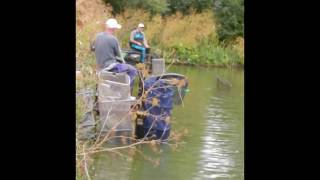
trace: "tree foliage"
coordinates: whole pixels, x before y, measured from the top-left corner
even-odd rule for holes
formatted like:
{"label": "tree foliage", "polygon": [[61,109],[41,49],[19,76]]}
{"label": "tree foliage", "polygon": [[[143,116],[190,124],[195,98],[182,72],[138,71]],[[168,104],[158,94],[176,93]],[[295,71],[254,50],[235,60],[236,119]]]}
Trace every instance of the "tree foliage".
{"label": "tree foliage", "polygon": [[148,11],[153,15],[157,14],[168,15],[173,14],[179,11],[183,13],[184,14],[188,14],[192,8],[193,9],[197,11],[195,12],[201,12],[206,9],[211,8],[212,8],[213,4],[213,0],[103,0],[107,3],[111,4],[113,8],[113,13],[115,14],[123,12],[126,8],[142,8],[147,11]]}
{"label": "tree foliage", "polygon": [[244,1],[242,0],[214,0],[214,10],[216,17],[218,21],[218,30],[219,40],[221,41],[225,41],[232,40],[239,36],[243,37],[244,35]]}
{"label": "tree foliage", "polygon": [[244,0],[104,0],[105,2],[110,4],[113,8],[113,13],[116,14],[123,12],[126,8],[141,9],[149,12],[151,16],[158,14],[165,15],[163,16],[174,14],[177,12],[181,12],[184,16],[194,11],[199,13],[207,9],[213,9],[218,25],[218,35],[220,41],[226,41],[233,40],[237,37],[244,37]]}
{"label": "tree foliage", "polygon": [[163,14],[167,12],[169,10],[167,0],[104,0],[105,2],[110,4],[113,8],[113,14],[118,14],[122,12],[127,8],[137,8],[135,9],[141,8],[145,10],[150,12],[151,15],[159,14]]}

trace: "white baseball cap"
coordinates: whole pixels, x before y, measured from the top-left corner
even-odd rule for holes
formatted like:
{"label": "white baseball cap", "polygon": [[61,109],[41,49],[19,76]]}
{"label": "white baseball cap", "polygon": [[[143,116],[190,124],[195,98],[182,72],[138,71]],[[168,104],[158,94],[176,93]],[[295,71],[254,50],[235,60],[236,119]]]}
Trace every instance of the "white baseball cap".
{"label": "white baseball cap", "polygon": [[114,28],[121,29],[122,26],[119,24],[118,23],[116,19],[111,18],[107,20],[106,23],[107,27],[110,28]]}
{"label": "white baseball cap", "polygon": [[139,23],[138,27],[141,28],[139,27],[143,27],[144,29],[144,24],[143,23]]}

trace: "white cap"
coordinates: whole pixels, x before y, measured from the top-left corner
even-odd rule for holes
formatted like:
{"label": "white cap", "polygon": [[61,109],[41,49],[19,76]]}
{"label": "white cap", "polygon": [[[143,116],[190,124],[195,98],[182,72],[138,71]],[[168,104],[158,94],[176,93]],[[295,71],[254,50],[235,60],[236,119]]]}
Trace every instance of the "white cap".
{"label": "white cap", "polygon": [[144,29],[144,24],[143,23],[139,23],[138,27],[141,28],[139,27],[143,27]]}
{"label": "white cap", "polygon": [[110,28],[114,28],[121,29],[122,26],[119,24],[118,23],[116,20],[117,19],[110,18],[112,19],[108,19],[106,22],[107,27]]}

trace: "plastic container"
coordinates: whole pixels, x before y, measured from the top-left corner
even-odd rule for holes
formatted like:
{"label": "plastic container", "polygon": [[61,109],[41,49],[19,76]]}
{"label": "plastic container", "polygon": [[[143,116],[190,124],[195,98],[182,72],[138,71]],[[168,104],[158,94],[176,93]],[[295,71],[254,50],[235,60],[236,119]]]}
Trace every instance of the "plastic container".
{"label": "plastic container", "polygon": [[129,82],[130,82],[130,77],[125,73],[118,73],[106,71],[101,71],[99,75],[99,79],[102,80],[115,81],[113,82],[125,83],[125,84]]}
{"label": "plastic container", "polygon": [[163,59],[152,59],[152,75],[161,75],[165,73],[165,60]]}
{"label": "plastic container", "polygon": [[102,132],[106,132],[110,130],[114,127],[115,127],[115,131],[132,131],[132,125],[130,111],[131,106],[137,101],[135,100],[118,100],[116,101],[99,101],[99,105],[100,119],[99,128]]}
{"label": "plastic container", "polygon": [[131,91],[130,84],[130,77],[125,73],[102,72],[101,72],[99,75],[98,92],[98,97],[100,101],[109,100],[124,100],[129,98],[130,96]]}
{"label": "plastic container", "polygon": [[[133,135],[132,132],[134,131],[116,131],[110,135],[108,140],[107,143],[110,144],[131,144],[132,142]],[[103,132],[105,133],[103,133],[101,134],[106,135],[106,132]]]}

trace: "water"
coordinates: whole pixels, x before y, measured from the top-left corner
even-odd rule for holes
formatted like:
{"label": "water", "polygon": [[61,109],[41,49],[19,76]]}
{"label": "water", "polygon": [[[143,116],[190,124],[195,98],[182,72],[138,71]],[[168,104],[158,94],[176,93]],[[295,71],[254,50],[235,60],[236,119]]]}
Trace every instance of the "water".
{"label": "water", "polygon": [[[176,150],[172,150],[166,145],[160,146],[160,153],[156,153],[149,145],[142,145],[137,148],[148,157],[152,158],[153,163],[145,159],[137,152],[127,157],[121,157],[108,153],[100,153],[95,159],[92,172],[92,179],[97,180],[107,179],[122,180],[182,180],[225,179],[240,180],[244,179],[244,76],[243,70],[216,68],[207,68],[176,66],[172,66],[169,71],[186,75],[189,80],[189,91],[184,100],[184,108],[182,105],[174,107],[172,129],[177,130],[188,129],[188,134],[181,141],[186,142]],[[232,84],[232,87],[226,87],[217,81],[217,75],[227,80]]]}

